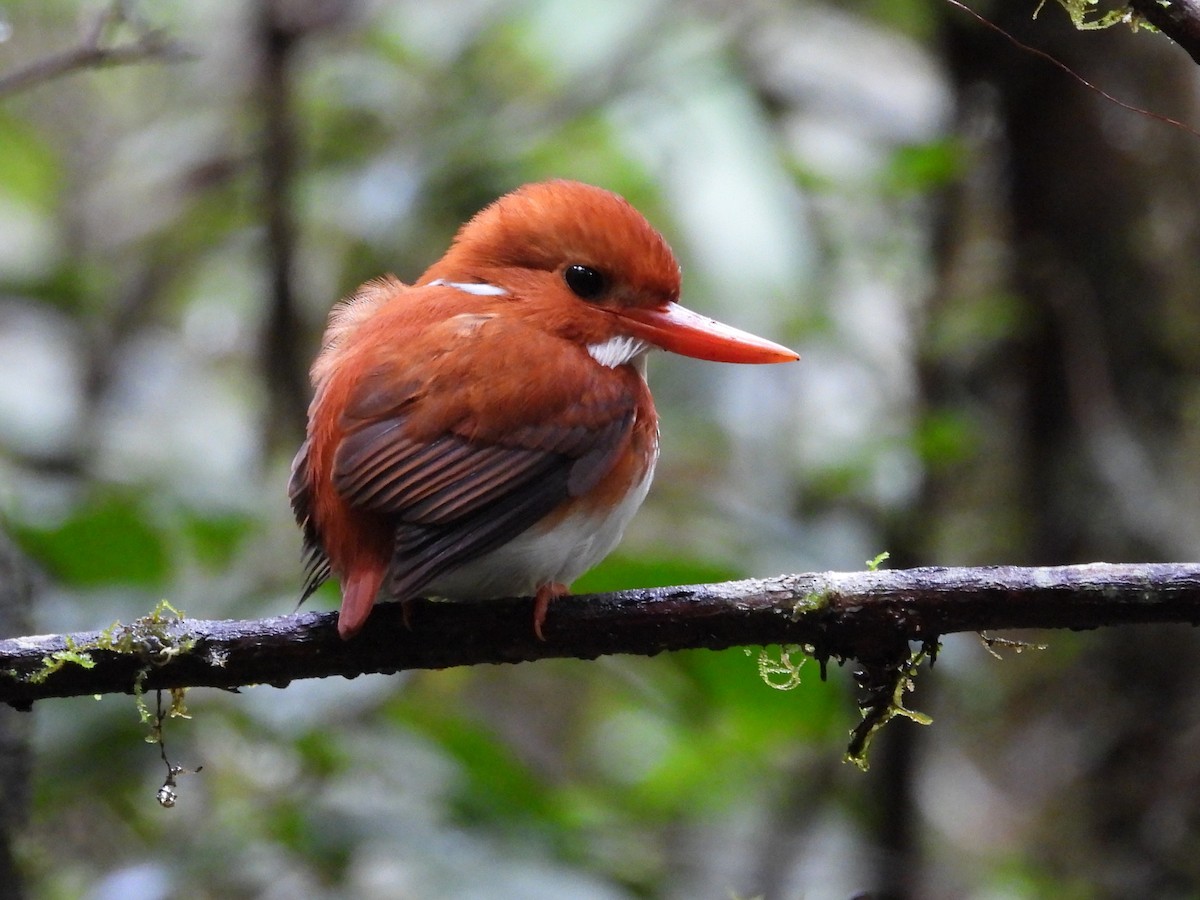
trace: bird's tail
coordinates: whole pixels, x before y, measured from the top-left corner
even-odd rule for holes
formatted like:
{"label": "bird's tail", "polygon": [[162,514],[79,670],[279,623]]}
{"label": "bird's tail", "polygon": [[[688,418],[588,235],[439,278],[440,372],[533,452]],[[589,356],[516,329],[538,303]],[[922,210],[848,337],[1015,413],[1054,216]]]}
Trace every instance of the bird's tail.
{"label": "bird's tail", "polygon": [[349,639],[361,630],[372,608],[386,572],[386,564],[378,567],[361,568],[347,574],[342,584],[342,601],[338,621],[338,631],[342,639]]}

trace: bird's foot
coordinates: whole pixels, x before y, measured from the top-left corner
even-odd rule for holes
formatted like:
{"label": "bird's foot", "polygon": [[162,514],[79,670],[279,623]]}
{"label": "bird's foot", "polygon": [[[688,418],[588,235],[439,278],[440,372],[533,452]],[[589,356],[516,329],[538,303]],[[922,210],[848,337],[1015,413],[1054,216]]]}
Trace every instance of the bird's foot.
{"label": "bird's foot", "polygon": [[533,619],[533,631],[538,640],[545,641],[542,628],[550,602],[569,593],[568,587],[561,583],[549,583],[540,586],[537,590],[535,597]]}

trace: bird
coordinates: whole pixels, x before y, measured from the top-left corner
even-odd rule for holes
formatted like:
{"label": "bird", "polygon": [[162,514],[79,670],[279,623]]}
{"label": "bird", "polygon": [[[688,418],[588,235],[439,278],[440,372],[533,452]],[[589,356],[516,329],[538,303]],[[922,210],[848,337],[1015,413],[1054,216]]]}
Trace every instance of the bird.
{"label": "bird", "polygon": [[681,269],[665,239],[626,199],[605,189],[576,181],[553,180],[523,185],[480,210],[459,229],[446,253],[409,286],[391,274],[368,281],[334,307],[310,374],[313,389],[306,434],[292,465],[288,494],[304,540],[305,580],[301,602],[334,575],[343,595],[336,627],[344,640],[361,631],[376,600],[399,600],[406,625],[412,600],[423,595],[453,600],[532,596],[533,632],[542,641],[550,601],[568,593],[570,583],[612,551],[647,494],[659,454],[658,418],[646,379],[646,355],[655,348],[700,359],[736,363],[779,363],[800,358],[786,347],[700,315],[680,305]]}

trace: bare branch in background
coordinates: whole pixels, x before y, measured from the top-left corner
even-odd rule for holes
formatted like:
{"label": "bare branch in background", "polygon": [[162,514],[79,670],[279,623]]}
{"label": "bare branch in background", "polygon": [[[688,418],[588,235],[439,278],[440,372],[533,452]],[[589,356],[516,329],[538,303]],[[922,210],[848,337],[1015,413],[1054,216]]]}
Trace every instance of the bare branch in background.
{"label": "bare branch in background", "polygon": [[[89,69],[152,62],[176,62],[194,58],[192,51],[160,29],[151,26],[131,10],[130,3],[116,2],[91,15],[83,24],[78,45],[60,53],[37,60],[24,67],[0,76],[0,99],[74,72]],[[124,25],[134,33],[132,39],[119,42],[114,39],[114,32]]]}
{"label": "bare branch in background", "polygon": [[263,216],[266,228],[266,262],[269,278],[269,293],[260,339],[260,356],[264,381],[268,392],[265,428],[266,446],[273,446],[295,436],[304,421],[308,389],[300,347],[300,325],[296,308],[294,267],[297,232],[292,197],[297,165],[297,142],[293,108],[292,59],[304,32],[290,25],[279,0],[259,0],[255,34],[259,60],[257,92],[262,129],[259,148]]}
{"label": "bare branch in background", "polygon": [[788,575],[767,579],[568,597],[555,602],[546,621],[546,642],[533,637],[529,598],[472,602],[413,601],[412,630],[405,628],[399,604],[378,605],[360,636],[346,643],[337,636],[335,614],[312,612],[252,621],[156,620],[154,625],[133,624],[117,630],[123,650],[97,649],[114,645],[114,631],[16,638],[0,641],[0,702],[24,708],[41,699],[139,690],[202,686],[231,689],[261,683],[283,686],[296,679],[564,658],[590,659],[607,654],[653,655],[670,650],[792,644],[808,646],[821,661],[855,659],[871,667],[907,658],[910,641],[933,647],[944,634],[1026,628],[1088,629],[1125,623],[1200,623],[1200,564],[1094,564],[1059,567],[918,568],[906,570]]}
{"label": "bare branch in background", "polygon": [[294,205],[295,182],[301,167],[302,148],[297,133],[295,60],[302,45],[316,35],[342,27],[356,15],[360,5],[354,0],[257,0],[253,39],[259,56],[256,89],[261,128],[258,150],[263,218],[266,232],[265,252],[269,289],[259,342],[260,363],[269,398],[265,407],[264,437],[266,446],[293,445],[301,435],[308,406],[307,351],[302,352],[302,328],[299,314],[295,265],[299,230]]}

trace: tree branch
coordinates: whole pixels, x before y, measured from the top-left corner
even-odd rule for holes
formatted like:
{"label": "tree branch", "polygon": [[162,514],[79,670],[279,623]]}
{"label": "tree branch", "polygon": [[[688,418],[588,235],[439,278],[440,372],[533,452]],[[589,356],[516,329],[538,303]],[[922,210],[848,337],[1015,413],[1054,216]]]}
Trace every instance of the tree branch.
{"label": "tree branch", "polygon": [[[80,70],[153,61],[172,62],[194,58],[193,52],[161,30],[149,26],[127,8],[126,3],[118,1],[99,11],[85,22],[77,45],[59,53],[37,60],[22,68],[0,76],[0,99],[69,73]],[[107,43],[106,38],[112,30],[124,23],[134,28],[134,38],[124,43]]]}
{"label": "tree branch", "polygon": [[910,641],[931,645],[948,633],[1036,627],[1082,629],[1147,622],[1200,623],[1200,564],[1091,565],[1044,568],[923,568],[907,570],[789,575],[767,579],[567,597],[555,602],[547,619],[545,643],[533,636],[528,598],[472,602],[413,601],[411,631],[404,627],[399,604],[380,604],[359,637],[346,643],[337,638],[335,614],[310,612],[251,621],[216,621],[151,617],[108,631],[0,640],[0,701],[23,709],[44,698],[133,691],[138,680],[143,690],[199,686],[226,688],[265,683],[282,687],[294,679],[365,674],[566,657],[589,659],[615,653],[645,655],[690,648],[720,649],[741,645],[798,644],[810,646],[818,658],[888,665],[907,656]]}
{"label": "tree branch", "polygon": [[1196,63],[1200,65],[1200,0],[1129,0],[1129,8],[1169,37],[1188,53]]}

